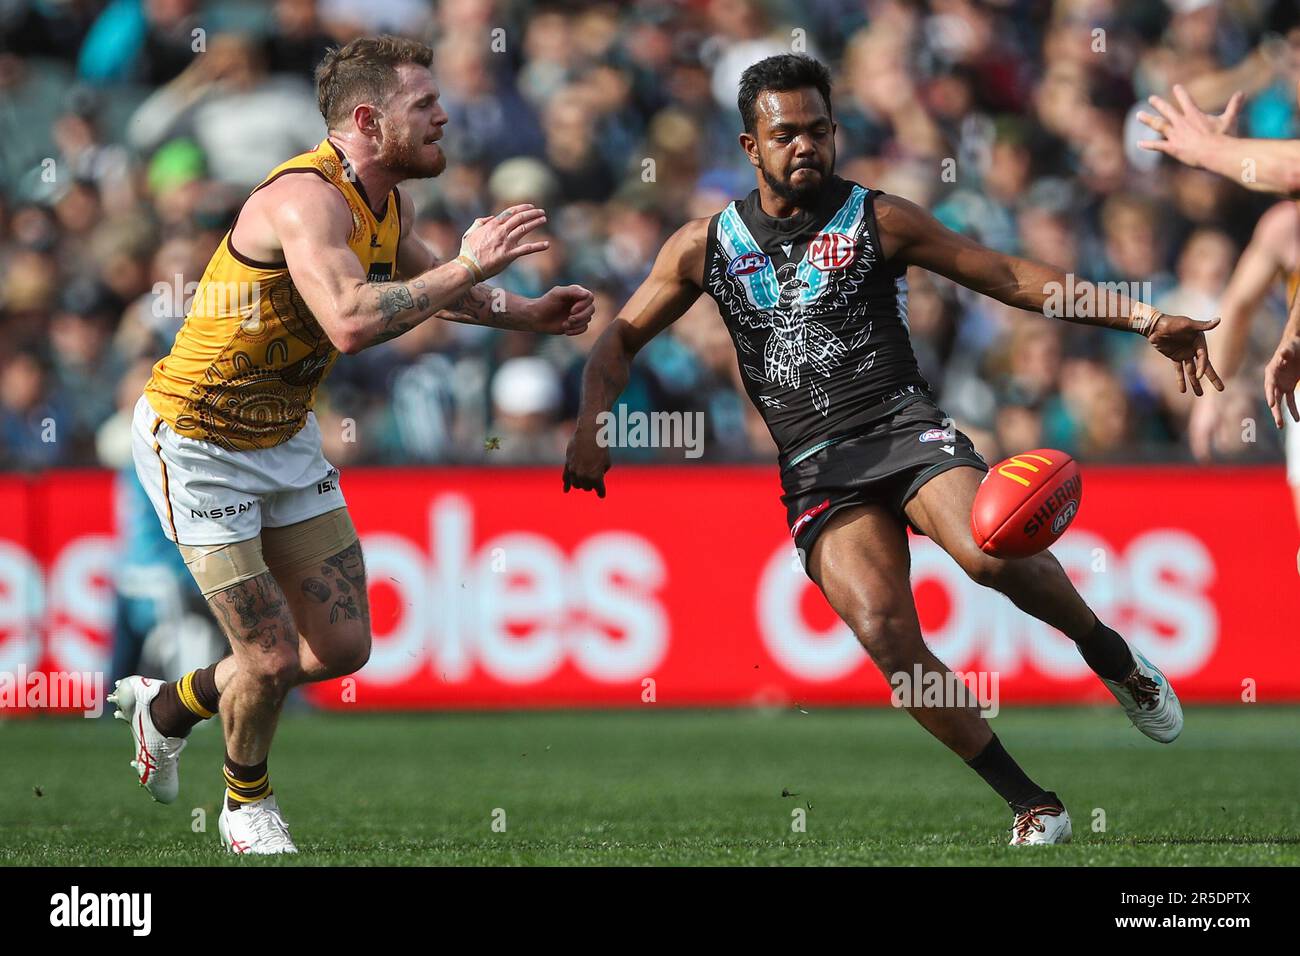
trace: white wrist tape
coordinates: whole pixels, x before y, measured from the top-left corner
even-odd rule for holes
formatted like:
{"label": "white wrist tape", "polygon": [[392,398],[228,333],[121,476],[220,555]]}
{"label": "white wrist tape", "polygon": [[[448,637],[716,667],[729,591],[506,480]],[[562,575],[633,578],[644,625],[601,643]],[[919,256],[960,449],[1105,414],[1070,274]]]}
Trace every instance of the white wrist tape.
{"label": "white wrist tape", "polygon": [[465,268],[469,274],[473,284],[477,284],[481,282],[486,278],[482,269],[477,260],[470,253],[462,252],[453,262]]}
{"label": "white wrist tape", "polygon": [[1134,302],[1131,307],[1130,316],[1130,329],[1146,337],[1159,319],[1164,314],[1148,304],[1140,302]]}
{"label": "white wrist tape", "polygon": [[462,243],[457,257],[454,261],[465,267],[470,273],[472,282],[476,284],[482,282],[486,277],[486,273],[474,252],[466,241],[469,235],[475,231],[482,224],[477,221],[467,229],[462,238]]}

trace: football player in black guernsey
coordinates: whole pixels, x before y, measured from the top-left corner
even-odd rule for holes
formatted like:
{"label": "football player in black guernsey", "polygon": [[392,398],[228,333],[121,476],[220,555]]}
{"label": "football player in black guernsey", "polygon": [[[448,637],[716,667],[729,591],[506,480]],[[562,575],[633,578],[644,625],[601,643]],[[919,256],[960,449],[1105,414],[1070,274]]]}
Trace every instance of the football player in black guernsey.
{"label": "football player in black guernsey", "polygon": [[[628,381],[630,363],[641,348],[706,293],[716,300],[734,344],[745,387],[777,443],[788,525],[808,573],[887,679],[921,669],[924,683],[952,687],[951,676],[923,641],[909,582],[908,525],[946,550],[974,581],[1007,595],[1019,608],[1065,633],[1145,735],[1168,744],[1182,731],[1182,708],[1163,674],[1095,616],[1051,553],[1010,561],[982,553],[969,532],[972,503],[988,465],[937,405],[913,355],[907,323],[907,266],[924,268],[1012,306],[1046,315],[1053,290],[1084,288],[1056,269],[993,251],[944,227],[916,204],[836,177],[829,72],[811,57],[786,53],[757,62],[742,74],[738,100],[744,131],[738,139],[755,171],[756,189],[711,218],[689,221],[666,242],[647,278],[594,345],[585,367],[580,411],[564,470],[564,486],[604,493],[610,450],[599,441],[598,414],[610,411]],[[1015,811],[1011,844],[1061,843],[1070,839],[1070,821],[1059,798],[1032,781],[1003,747],[972,700],[945,700],[942,706],[907,706],[913,717],[975,770]],[[1208,359],[1204,333],[1218,323],[1167,314],[1121,296],[1095,295],[1096,315],[1066,320],[1140,334],[1172,363],[1181,388],[1201,396],[1203,380],[1223,388]]]}

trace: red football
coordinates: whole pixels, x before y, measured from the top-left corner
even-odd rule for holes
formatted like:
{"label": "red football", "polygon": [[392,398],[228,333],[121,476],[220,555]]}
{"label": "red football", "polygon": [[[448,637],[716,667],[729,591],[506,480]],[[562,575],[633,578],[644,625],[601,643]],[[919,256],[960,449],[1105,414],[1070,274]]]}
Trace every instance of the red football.
{"label": "red football", "polygon": [[1081,501],[1082,481],[1078,465],[1069,455],[1055,449],[1037,449],[1013,456],[995,465],[986,476],[976,494],[971,517],[971,532],[976,543],[985,553],[1001,558],[1019,558],[1031,556],[1049,547],[1061,536],[1077,514]]}

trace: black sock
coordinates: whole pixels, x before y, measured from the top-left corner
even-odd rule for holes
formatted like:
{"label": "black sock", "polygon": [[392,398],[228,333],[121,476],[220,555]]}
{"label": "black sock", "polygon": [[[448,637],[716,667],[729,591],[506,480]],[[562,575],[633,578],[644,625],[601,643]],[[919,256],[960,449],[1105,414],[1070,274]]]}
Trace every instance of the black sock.
{"label": "black sock", "polygon": [[1110,681],[1119,682],[1127,678],[1136,664],[1128,646],[1120,635],[1097,619],[1093,629],[1085,637],[1078,639],[1076,643],[1085,661],[1096,674]]}
{"label": "black sock", "polygon": [[1005,750],[997,736],[993,735],[989,743],[977,756],[965,762],[973,770],[1013,808],[1022,808],[1060,803],[1055,794],[1044,790],[1032,781]]}

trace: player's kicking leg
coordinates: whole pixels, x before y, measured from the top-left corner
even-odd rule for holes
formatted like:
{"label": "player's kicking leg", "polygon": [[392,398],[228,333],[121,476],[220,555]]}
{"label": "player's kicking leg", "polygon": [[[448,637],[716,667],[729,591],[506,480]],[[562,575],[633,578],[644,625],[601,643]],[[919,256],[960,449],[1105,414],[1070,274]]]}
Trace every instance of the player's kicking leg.
{"label": "player's kicking leg", "polygon": [[127,722],[131,728],[135,750],[131,765],[136,771],[140,784],[157,802],[170,803],[176,799],[179,789],[179,758],[191,730],[197,723],[216,715],[221,690],[233,675],[235,660],[228,657],[219,662],[191,672],[174,682],[165,682],[140,676],[130,676],[117,681],[108,701],[116,705],[114,716]]}
{"label": "player's kicking leg", "polygon": [[1002,592],[1022,610],[1058,629],[1075,642],[1086,662],[1119,701],[1133,725],[1153,740],[1168,744],[1178,737],[1183,727],[1182,710],[1174,690],[1161,671],[1092,613],[1055,557],[1047,551],[1026,559],[1004,560],[983,553],[975,544],[968,527],[974,499],[984,473],[974,467],[958,467],[945,471],[921,486],[904,508],[911,522],[951,555],[974,581]]}
{"label": "player's kicking leg", "polygon": [[[808,555],[807,570],[837,614],[847,623],[888,681],[898,674],[913,675],[918,665],[923,675],[940,674],[945,688],[952,686],[947,667],[933,654],[923,640],[909,582],[910,555],[903,523],[883,506],[871,504],[844,508],[834,514],[817,536]],[[1011,845],[1063,843],[1071,840],[1070,818],[1056,795],[1033,782],[1004,749],[972,701],[944,700],[939,707],[912,702],[906,709],[923,727],[969,764],[1015,811]]]}

